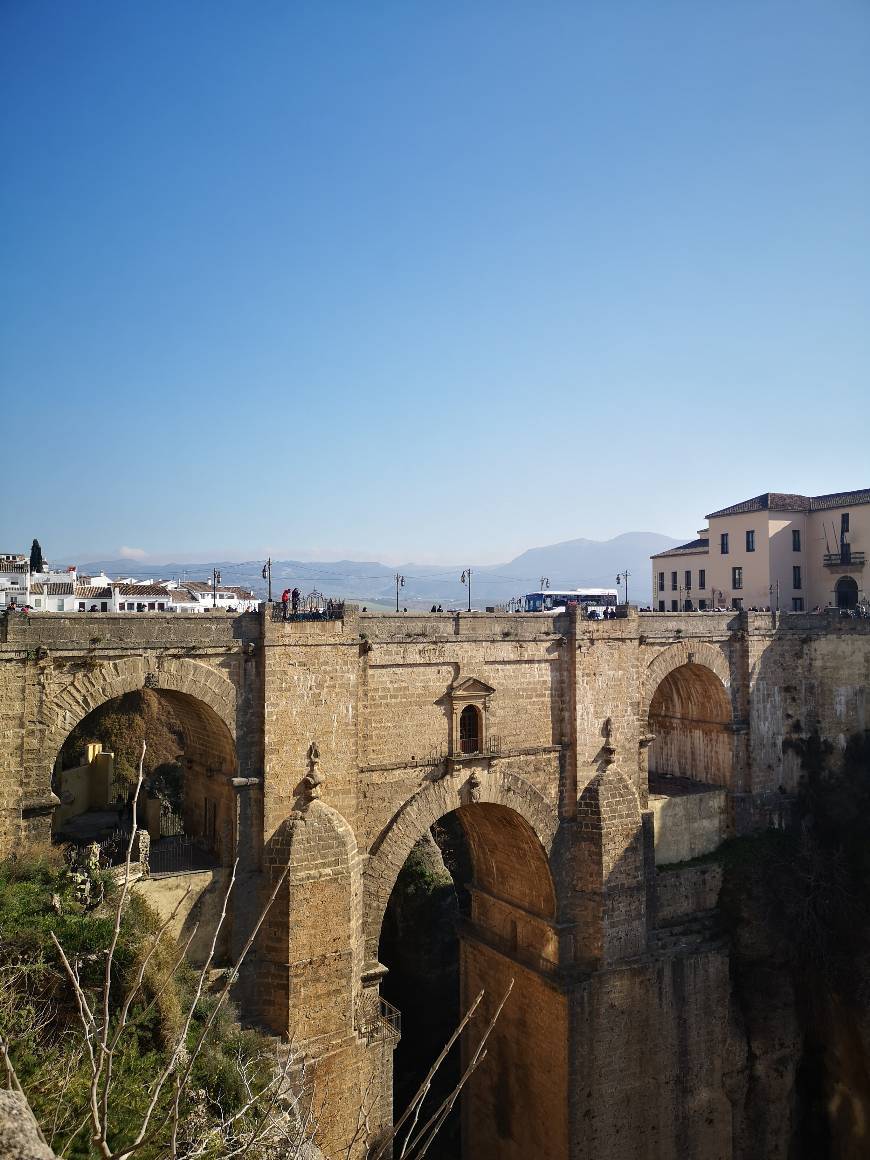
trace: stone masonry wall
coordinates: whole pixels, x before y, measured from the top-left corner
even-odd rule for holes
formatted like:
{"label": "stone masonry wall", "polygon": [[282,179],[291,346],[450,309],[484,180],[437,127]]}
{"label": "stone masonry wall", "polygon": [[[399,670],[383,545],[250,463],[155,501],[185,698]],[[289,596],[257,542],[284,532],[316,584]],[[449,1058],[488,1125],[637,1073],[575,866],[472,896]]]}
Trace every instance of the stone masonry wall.
{"label": "stone masonry wall", "polygon": [[[284,869],[288,872],[250,962],[248,995],[275,1031],[295,1037],[328,1104],[322,1135],[327,1156],[363,1156],[360,1116],[376,1131],[390,1119],[392,1039],[377,1021],[378,935],[389,892],[411,847],[440,816],[458,808],[473,842],[475,907],[461,939],[465,988],[486,985],[489,1003],[511,976],[519,990],[492,1046],[492,1065],[475,1076],[468,1095],[466,1132],[477,1157],[542,1154],[575,1159],[730,1160],[729,1110],[721,1064],[728,1009],[727,956],[716,946],[665,953],[655,936],[656,878],[647,774],[651,701],[664,680],[679,668],[683,682],[701,667],[730,707],[727,760],[728,827],[761,815],[754,806],[794,784],[799,771],[788,743],[817,731],[836,745],[866,723],[865,687],[870,679],[870,625],[861,621],[751,614],[630,615],[595,623],[571,615],[363,614],[348,606],[343,620],[274,622],[262,616],[14,616],[0,621],[0,842],[4,853],[46,828],[53,806],[50,769],[69,730],[97,704],[144,684],[191,705],[190,724],[204,754],[224,753],[217,736],[223,729],[236,755],[226,797],[244,873],[232,929],[233,946]],[[472,687],[484,719],[484,752],[458,753],[454,696]],[[711,894],[700,880],[661,899],[660,922],[675,921]],[[671,714],[669,730],[690,730]]]}

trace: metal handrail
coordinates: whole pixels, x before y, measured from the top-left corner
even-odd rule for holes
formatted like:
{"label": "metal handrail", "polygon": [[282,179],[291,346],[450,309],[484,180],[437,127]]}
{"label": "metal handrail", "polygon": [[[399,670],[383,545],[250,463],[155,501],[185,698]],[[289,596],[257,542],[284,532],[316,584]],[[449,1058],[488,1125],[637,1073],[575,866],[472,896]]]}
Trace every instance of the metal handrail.
{"label": "metal handrail", "polygon": [[289,603],[286,608],[280,600],[271,604],[271,621],[277,622],[324,620],[341,620],[344,616],[344,601],[327,596],[316,590],[298,598],[295,606]]}

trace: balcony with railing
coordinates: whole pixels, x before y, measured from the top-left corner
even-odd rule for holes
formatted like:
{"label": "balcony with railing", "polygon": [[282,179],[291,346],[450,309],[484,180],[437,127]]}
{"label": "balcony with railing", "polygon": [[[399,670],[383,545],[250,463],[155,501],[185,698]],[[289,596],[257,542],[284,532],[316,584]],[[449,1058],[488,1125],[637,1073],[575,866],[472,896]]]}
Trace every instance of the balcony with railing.
{"label": "balcony with railing", "polygon": [[845,544],[839,552],[827,553],[823,554],[823,562],[825,567],[839,570],[846,569],[862,569],[865,564],[865,553],[861,551],[855,551]]}

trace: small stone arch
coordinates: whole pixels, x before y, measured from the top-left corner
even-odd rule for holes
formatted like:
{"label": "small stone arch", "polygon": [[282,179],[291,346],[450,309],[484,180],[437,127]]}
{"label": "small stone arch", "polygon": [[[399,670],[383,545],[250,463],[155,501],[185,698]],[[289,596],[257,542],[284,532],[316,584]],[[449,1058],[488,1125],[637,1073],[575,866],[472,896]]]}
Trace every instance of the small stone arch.
{"label": "small stone arch", "polygon": [[209,707],[223,723],[234,745],[236,738],[236,689],[230,680],[216,669],[185,658],[173,658],[152,664],[145,656],[120,660],[84,662],[67,682],[64,673],[53,672],[49,694],[43,701],[42,724],[45,731],[42,749],[46,759],[48,778],[57,756],[70,732],[92,711],[108,701],[145,687],[160,691],[179,694]]}
{"label": "small stone arch", "polygon": [[[376,959],[381,926],[390,896],[402,867],[416,842],[438,819],[455,810],[467,810],[472,817],[476,804],[492,804],[511,812],[517,819],[517,838],[520,843],[519,828],[524,828],[530,848],[539,847],[543,864],[547,862],[558,827],[558,818],[555,810],[533,786],[514,774],[485,770],[475,767],[467,777],[452,775],[427,784],[401,807],[373,847],[363,878],[363,919],[367,959]],[[549,869],[547,865],[547,884],[540,885],[538,904],[542,912],[549,910],[555,913],[556,901]]]}
{"label": "small stone arch", "polygon": [[729,787],[734,784],[734,714],[727,661],[721,651],[704,642],[686,641],[673,646],[658,656],[648,669],[644,698],[646,733],[643,743],[651,788],[654,780],[667,779],[656,791],[670,793],[672,787],[681,785],[678,779]]}
{"label": "small stone arch", "polygon": [[[57,759],[71,731],[96,709],[124,695],[145,688],[162,695],[171,706],[184,734],[185,798],[181,817],[176,818],[187,834],[196,837],[223,865],[229,865],[238,852],[237,802],[232,780],[239,773],[236,743],[236,691],[230,680],[217,670],[186,658],[150,660],[146,655],[114,660],[91,659],[47,668],[44,675],[45,694],[38,717],[42,731],[41,758],[34,764],[47,828],[52,811],[60,802],[53,789]],[[158,824],[152,816],[147,826]],[[115,791],[110,785],[106,799]]]}
{"label": "small stone arch", "polygon": [[731,676],[728,660],[724,652],[707,642],[694,640],[685,640],[671,645],[657,655],[649,664],[644,683],[641,719],[647,719],[651,703],[656,691],[666,677],[677,668],[693,664],[707,668],[717,677],[730,696]]}

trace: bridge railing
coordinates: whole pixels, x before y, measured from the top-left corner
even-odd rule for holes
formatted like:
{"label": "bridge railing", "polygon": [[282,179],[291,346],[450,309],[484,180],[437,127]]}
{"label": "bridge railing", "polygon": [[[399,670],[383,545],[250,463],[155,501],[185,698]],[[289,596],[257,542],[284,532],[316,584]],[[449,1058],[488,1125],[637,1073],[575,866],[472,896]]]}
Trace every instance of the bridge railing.
{"label": "bridge railing", "polygon": [[295,602],[291,600],[285,603],[281,601],[274,602],[271,606],[271,621],[280,622],[314,620],[339,620],[344,618],[344,601],[327,596],[315,590],[305,595],[300,595]]}

